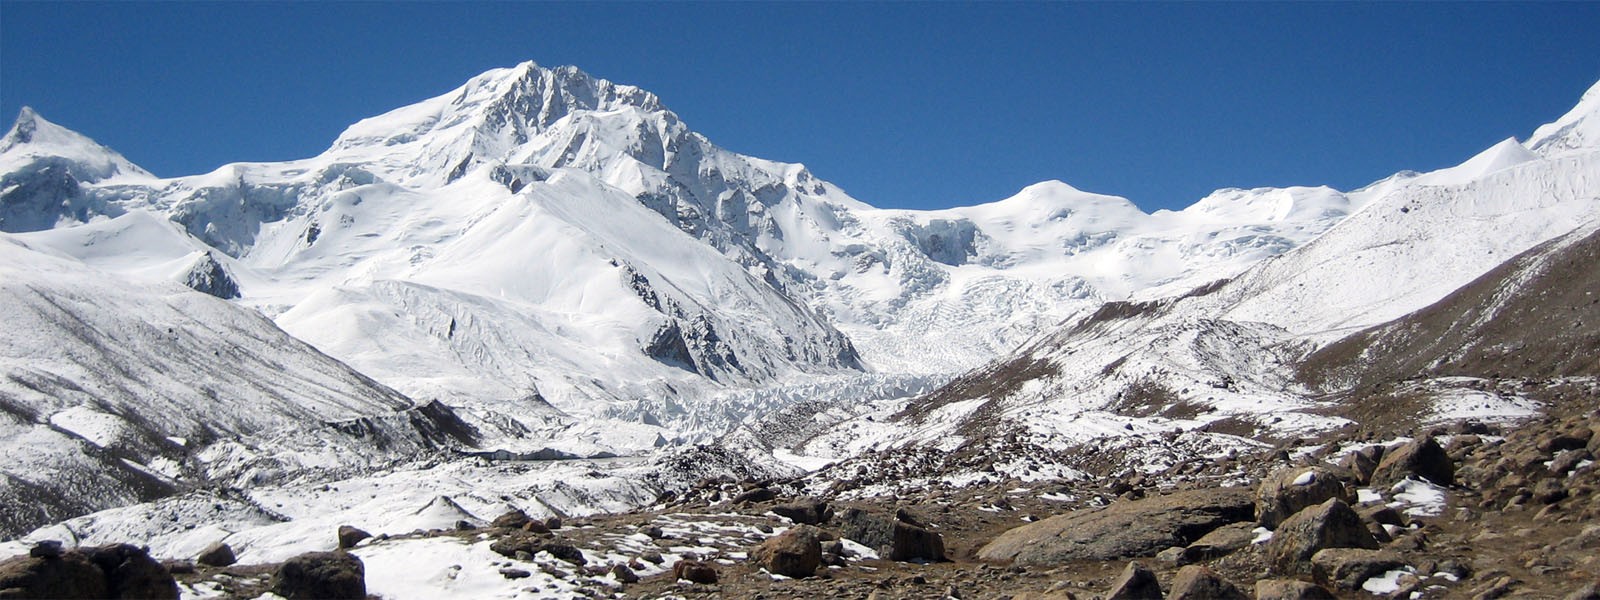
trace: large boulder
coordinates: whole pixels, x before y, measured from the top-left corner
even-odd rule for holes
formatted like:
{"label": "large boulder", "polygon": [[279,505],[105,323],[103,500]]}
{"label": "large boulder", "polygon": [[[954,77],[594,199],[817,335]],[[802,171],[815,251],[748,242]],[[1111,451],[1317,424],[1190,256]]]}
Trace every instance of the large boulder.
{"label": "large boulder", "polygon": [[531,521],[531,518],[523,511],[519,509],[514,509],[495,518],[491,523],[491,527],[509,529],[519,529]]}
{"label": "large boulder", "polygon": [[1252,600],[1243,591],[1208,568],[1200,565],[1190,565],[1181,568],[1173,579],[1167,600]]}
{"label": "large boulder", "polygon": [[364,565],[358,557],[342,551],[305,553],[291,558],[282,564],[273,577],[272,592],[289,600],[362,600],[367,596],[364,580]]}
{"label": "large boulder", "polygon": [[1454,483],[1455,465],[1444,450],[1430,436],[1411,441],[1396,449],[1385,452],[1371,478],[1374,485],[1385,485],[1395,483],[1409,476],[1427,480],[1442,486],[1448,486]]}
{"label": "large boulder", "polygon": [[1075,560],[1110,560],[1150,556],[1172,546],[1186,546],[1221,526],[1254,520],[1255,504],[1251,492],[1242,488],[1215,488],[1180,492],[1169,495],[1117,502],[1097,510],[1079,510],[1008,530],[978,551],[980,560],[1037,565],[1057,564]]}
{"label": "large boulder", "polygon": [[908,522],[904,519],[875,514],[859,509],[851,508],[838,516],[838,527],[839,535],[875,549],[883,559],[899,561],[923,560],[936,561],[945,560],[943,537],[919,525]]}
{"label": "large boulder", "polygon": [[1319,504],[1331,498],[1337,498],[1351,504],[1355,504],[1356,499],[1353,489],[1358,483],[1358,476],[1353,472],[1342,468],[1325,465],[1318,465],[1283,469],[1266,478],[1257,488],[1256,497],[1258,518],[1261,524],[1270,529],[1274,528],[1285,519],[1305,508]]}
{"label": "large boulder", "polygon": [[231,546],[225,543],[217,542],[208,547],[195,557],[195,562],[199,564],[214,567],[224,567],[229,566],[237,562],[237,558]]}
{"label": "large boulder", "polygon": [[547,539],[539,535],[522,530],[514,530],[490,543],[490,550],[509,558],[516,558],[519,552],[534,555],[544,551],[559,559],[580,566],[587,565],[587,560],[580,550],[571,544],[552,539]]}
{"label": "large boulder", "polygon": [[347,525],[343,525],[338,528],[337,533],[338,549],[348,549],[353,548],[360,542],[371,537],[371,534],[361,529]]}
{"label": "large boulder", "polygon": [[1155,574],[1150,570],[1137,561],[1130,561],[1118,579],[1114,581],[1105,600],[1159,600],[1163,597],[1161,588]]}
{"label": "large boulder", "polygon": [[1182,557],[1184,562],[1189,563],[1210,560],[1222,557],[1249,546],[1255,538],[1255,523],[1246,522],[1226,525],[1206,534],[1183,550]]}
{"label": "large boulder", "polygon": [[1303,581],[1291,579],[1263,579],[1257,581],[1255,585],[1256,600],[1336,600],[1335,596],[1324,588],[1315,584]]}
{"label": "large boulder", "polygon": [[1329,548],[1355,548],[1376,549],[1379,545],[1359,516],[1349,505],[1338,499],[1330,499],[1320,505],[1303,510],[1282,522],[1265,549],[1267,560],[1279,573],[1306,574],[1311,571],[1310,559],[1319,551]]}
{"label": "large boulder", "polygon": [[1343,590],[1358,590],[1366,580],[1405,566],[1404,560],[1394,551],[1353,548],[1329,548],[1317,552],[1311,559],[1313,575],[1318,582]]}
{"label": "large boulder", "polygon": [[822,557],[821,541],[827,535],[819,529],[809,525],[798,525],[781,534],[768,539],[750,553],[752,560],[772,573],[796,578],[813,576],[821,563]]}

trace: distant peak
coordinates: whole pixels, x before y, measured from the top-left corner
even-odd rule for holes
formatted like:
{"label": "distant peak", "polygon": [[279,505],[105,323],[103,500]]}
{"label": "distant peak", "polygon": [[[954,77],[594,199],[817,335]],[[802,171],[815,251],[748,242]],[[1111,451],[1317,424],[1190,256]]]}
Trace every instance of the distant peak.
{"label": "distant peak", "polygon": [[66,159],[76,164],[74,175],[85,181],[95,181],[119,174],[150,177],[148,172],[131,163],[114,151],[81,134],[51,122],[41,116],[31,107],[24,106],[12,127],[0,141],[0,155],[6,155],[13,160],[31,161],[40,158]]}
{"label": "distant peak", "polygon": [[1535,130],[1528,140],[1526,147],[1541,155],[1550,156],[1564,151],[1580,149],[1591,149],[1600,145],[1600,82],[1596,82],[1584,93],[1578,102],[1572,109],[1555,121],[1541,126]]}
{"label": "distant peak", "polygon": [[0,144],[0,152],[15,145],[25,144],[31,142],[38,128],[38,123],[41,119],[34,109],[29,106],[23,106],[20,111],[11,129]]}

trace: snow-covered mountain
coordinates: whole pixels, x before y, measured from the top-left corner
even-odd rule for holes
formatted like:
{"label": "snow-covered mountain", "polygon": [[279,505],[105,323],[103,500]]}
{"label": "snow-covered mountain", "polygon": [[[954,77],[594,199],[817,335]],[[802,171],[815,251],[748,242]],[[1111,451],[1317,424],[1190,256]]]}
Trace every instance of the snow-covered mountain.
{"label": "snow-covered mountain", "polygon": [[[1404,173],[1348,194],[1362,206],[1312,242],[1256,264],[1238,276],[1167,297],[1106,303],[1075,317],[1007,357],[970,372],[938,390],[908,402],[881,402],[869,408],[814,407],[829,425],[778,448],[782,453],[838,459],[874,449],[865,462],[888,471],[889,482],[1003,465],[1002,476],[1045,477],[1038,464],[1098,465],[1110,471],[1167,467],[1193,458],[1221,456],[1228,448],[1348,425],[1345,391],[1372,378],[1347,372],[1388,372],[1397,379],[1426,376],[1415,364],[1448,363],[1467,349],[1432,347],[1416,329],[1419,312],[1498,268],[1506,273],[1487,283],[1489,306],[1465,311],[1470,320],[1426,330],[1450,339],[1487,334],[1483,321],[1507,316],[1493,307],[1504,302],[1532,311],[1560,285],[1581,285],[1582,277],[1534,288],[1527,263],[1544,264],[1553,250],[1507,262],[1560,237],[1556,250],[1584,241],[1600,220],[1600,143],[1583,128],[1600,111],[1598,83],[1570,113],[1540,129],[1527,145],[1508,139],[1454,167],[1426,174]],[[1407,419],[1446,419],[1466,409],[1452,385],[1415,385],[1406,389],[1421,399]],[[1351,337],[1337,347],[1359,347],[1360,360],[1339,362],[1341,376],[1320,375],[1316,386],[1307,386],[1304,373],[1330,369],[1306,365],[1332,360],[1312,353],[1361,330],[1384,324],[1387,338]],[[1471,410],[1483,416],[1528,414],[1526,397],[1477,393]],[[1501,338],[1537,337],[1579,348],[1593,339],[1550,329],[1546,327],[1497,333]],[[1421,345],[1429,351],[1414,356],[1387,345]],[[1585,369],[1541,368],[1541,375],[1569,375]],[[1594,266],[1564,255],[1580,275]],[[1414,365],[1402,373],[1378,363],[1386,361]],[[1538,344],[1514,340],[1496,353]],[[1573,312],[1570,327],[1583,328],[1581,315]]]}
{"label": "snow-covered mountain", "polygon": [[[694,398],[855,374],[867,388],[898,379],[913,387],[977,366],[1083,307],[1149,290],[1172,290],[1227,276],[1312,238],[1363,202],[1327,188],[1224,190],[1183,211],[1146,214],[1124,199],[1082,192],[1059,182],[1040,183],[997,203],[939,211],[879,210],[856,200],[803,168],[730,153],[690,130],[651,93],[589,76],[571,67],[548,69],[528,63],[485,73],[447,94],[356,123],[318,157],[287,163],[235,163],[204,175],[157,180],[100,145],[25,111],[5,142],[1,228],[29,239],[108,270],[161,280],[178,276],[265,312],[292,334],[406,394],[462,406],[489,433],[518,437],[545,403],[580,420],[613,419],[663,426],[666,437],[714,435],[749,415]],[[153,246],[112,250],[118,237],[89,232],[133,229],[121,239],[164,239]],[[188,237],[165,230],[162,219],[180,224]]]}

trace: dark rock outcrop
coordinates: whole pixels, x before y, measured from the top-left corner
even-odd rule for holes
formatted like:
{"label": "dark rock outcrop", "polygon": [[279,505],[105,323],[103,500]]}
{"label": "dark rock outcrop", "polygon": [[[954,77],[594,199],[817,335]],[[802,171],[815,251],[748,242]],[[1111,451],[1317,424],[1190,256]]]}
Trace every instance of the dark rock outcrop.
{"label": "dark rock outcrop", "polygon": [[337,533],[338,543],[338,549],[346,549],[353,548],[361,541],[373,537],[368,532],[348,525],[339,526]]}

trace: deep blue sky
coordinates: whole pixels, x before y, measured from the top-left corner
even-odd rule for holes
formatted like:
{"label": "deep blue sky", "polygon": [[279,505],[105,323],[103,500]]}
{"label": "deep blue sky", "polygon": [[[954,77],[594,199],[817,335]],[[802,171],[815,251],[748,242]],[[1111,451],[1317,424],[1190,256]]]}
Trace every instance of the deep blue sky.
{"label": "deep blue sky", "polygon": [[881,206],[938,207],[998,200],[1040,179],[1060,179],[1083,189],[1126,196],[1147,210],[1188,205],[1215,188],[1323,184],[1349,190],[1403,169],[1426,170],[1449,166],[1508,136],[1522,137],[1566,111],[1600,75],[1600,3],[1474,4],[904,4],[363,3],[159,4],[0,3],[0,111],[8,122],[24,104],[117,150],[161,176],[205,172],[228,162],[301,158],[319,153],[350,122],[450,90],[478,72],[531,59],[548,66],[574,64],[595,75],[653,90],[692,127],[730,150],[806,165],[862,200]]}

